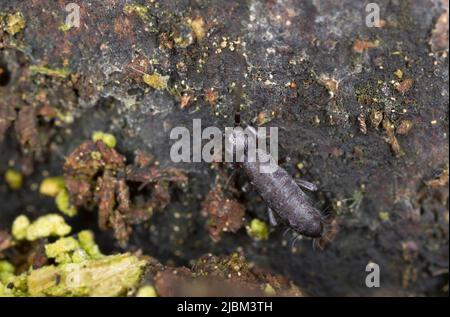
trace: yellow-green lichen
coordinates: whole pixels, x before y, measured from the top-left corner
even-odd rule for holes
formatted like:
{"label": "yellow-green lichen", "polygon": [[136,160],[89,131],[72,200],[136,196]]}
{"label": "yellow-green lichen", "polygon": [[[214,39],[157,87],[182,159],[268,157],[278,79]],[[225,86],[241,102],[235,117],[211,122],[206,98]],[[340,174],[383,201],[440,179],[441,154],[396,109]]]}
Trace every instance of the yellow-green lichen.
{"label": "yellow-green lichen", "polygon": [[158,296],[155,289],[152,285],[145,285],[140,288],[139,289],[136,294],[136,297],[156,297]]}
{"label": "yellow-green lichen", "polygon": [[17,12],[12,14],[7,15],[6,20],[6,24],[5,31],[9,34],[13,36],[18,33],[24,29],[26,25],[26,21],[22,13],[21,12]]}
{"label": "yellow-green lichen", "polygon": [[76,215],[77,214],[77,210],[75,206],[74,206],[70,203],[70,199],[69,192],[65,188],[61,190],[60,190],[55,199],[55,202],[58,209],[60,211],[64,214],[70,217],[72,217]]}
{"label": "yellow-green lichen", "polygon": [[206,34],[205,26],[205,22],[203,18],[202,17],[198,17],[192,20],[188,20],[188,22],[194,33],[197,40],[200,41],[203,39]]}
{"label": "yellow-green lichen", "polygon": [[38,239],[53,236],[64,236],[70,233],[71,227],[65,223],[64,219],[62,216],[55,214],[49,214],[40,217],[30,224],[29,220],[26,216],[22,215],[18,216],[13,222],[12,231],[13,237],[18,240],[23,240],[34,241]]}
{"label": "yellow-green lichen", "polygon": [[163,76],[156,72],[152,74],[144,74],[142,78],[145,83],[149,86],[155,89],[160,90],[166,89],[169,78],[169,76]]}
{"label": "yellow-green lichen", "polygon": [[53,177],[48,177],[46,178],[41,182],[39,190],[41,194],[48,196],[55,197],[57,196],[59,192],[65,188],[65,184],[64,177],[62,176],[57,176]]}
{"label": "yellow-green lichen", "polygon": [[101,141],[106,145],[111,148],[113,148],[116,146],[117,142],[117,141],[114,135],[108,133],[100,132],[102,131],[97,131],[92,134],[92,139],[94,142],[99,141]]}
{"label": "yellow-green lichen", "polygon": [[14,293],[9,288],[0,281],[0,298],[3,297],[13,297],[14,295]]}
{"label": "yellow-green lichen", "polygon": [[276,292],[274,288],[268,283],[266,283],[266,285],[264,289],[264,293],[268,296],[275,296],[276,294]]}
{"label": "yellow-green lichen", "polygon": [[129,254],[110,255],[98,260],[86,260],[79,263],[71,263],[61,264],[57,266],[50,265],[30,272],[27,278],[28,292],[29,296],[114,296],[125,295],[128,290],[136,286],[139,282],[146,262],[135,257]]}
{"label": "yellow-green lichen", "polygon": [[9,283],[10,281],[14,276],[15,269],[13,265],[9,262],[5,260],[0,260],[0,283],[4,284],[5,285]]}
{"label": "yellow-green lichen", "polygon": [[72,25],[71,24],[63,23],[57,28],[60,30],[64,32],[66,32],[72,28]]}
{"label": "yellow-green lichen", "polygon": [[13,190],[17,190],[21,188],[23,184],[23,176],[20,172],[13,169],[8,169],[5,174],[5,180],[9,187]]}
{"label": "yellow-green lichen", "polygon": [[45,246],[45,250],[47,257],[55,259],[55,262],[60,264],[65,263],[79,263],[86,260],[99,259],[105,257],[100,252],[98,247],[95,242],[92,232],[87,230],[79,233],[78,236],[78,240],[73,237],[69,237],[61,238],[56,241]]}
{"label": "yellow-green lichen", "polygon": [[[139,285],[146,262],[128,253],[108,256],[102,255],[94,240],[93,232],[87,231],[82,231],[75,237],[65,237],[44,246],[47,257],[55,259],[56,265],[48,265],[35,270],[29,270],[19,275],[14,275],[15,268],[8,261],[0,261],[0,297],[7,296],[115,296],[126,295],[129,290],[134,289]],[[148,288],[144,294],[149,294]]]}
{"label": "yellow-green lichen", "polygon": [[390,220],[390,217],[389,212],[388,212],[383,211],[379,212],[379,217],[381,221],[385,222]]}
{"label": "yellow-green lichen", "polygon": [[19,215],[14,221],[12,225],[12,234],[14,238],[18,240],[22,240],[26,238],[27,234],[28,227],[30,226],[30,220],[24,215]]}
{"label": "yellow-green lichen", "polygon": [[88,230],[85,230],[78,233],[78,241],[80,245],[81,248],[87,252],[91,259],[99,259],[103,257],[105,256],[100,252],[100,250],[98,246],[95,242],[94,236],[92,232]]}
{"label": "yellow-green lichen", "polygon": [[29,68],[32,73],[35,74],[39,74],[46,75],[52,77],[66,78],[70,75],[70,71],[66,68],[61,68],[53,69],[43,66],[35,65],[31,65]]}
{"label": "yellow-green lichen", "polygon": [[98,151],[95,151],[91,152],[91,158],[94,160],[100,161],[102,158],[102,154]]}
{"label": "yellow-green lichen", "polygon": [[56,263],[68,263],[73,262],[71,254],[76,250],[80,248],[78,241],[72,237],[67,237],[65,238],[61,238],[54,242],[49,244],[45,245],[45,251],[48,258],[54,258]]}
{"label": "yellow-green lichen", "polygon": [[251,222],[249,226],[247,226],[247,231],[250,236],[257,240],[267,240],[269,236],[269,228],[267,224],[263,221],[255,218]]}
{"label": "yellow-green lichen", "polygon": [[23,279],[27,276],[24,273],[18,276],[14,275],[15,269],[13,265],[7,261],[0,261],[0,297],[25,296],[26,292],[26,281]]}
{"label": "yellow-green lichen", "polygon": [[134,13],[138,15],[141,20],[145,22],[149,22],[148,11],[149,11],[148,8],[142,5],[136,4],[126,4],[123,9],[124,13],[128,14],[132,14]]}

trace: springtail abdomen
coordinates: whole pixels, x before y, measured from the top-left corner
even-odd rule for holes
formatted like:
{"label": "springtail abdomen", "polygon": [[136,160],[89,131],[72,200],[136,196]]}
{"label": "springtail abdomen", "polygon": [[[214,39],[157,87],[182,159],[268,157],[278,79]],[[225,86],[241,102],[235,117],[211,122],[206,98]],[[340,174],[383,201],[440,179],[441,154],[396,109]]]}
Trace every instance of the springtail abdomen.
{"label": "springtail abdomen", "polygon": [[[315,207],[310,199],[300,188],[296,181],[285,170],[272,160],[269,154],[264,153],[264,161],[261,161],[261,153],[257,151],[258,155],[250,160],[246,154],[240,165],[245,172],[251,183],[271,210],[279,216],[283,222],[300,234],[306,236],[316,238],[321,237],[324,231],[321,212]],[[244,133],[236,132],[232,137],[234,141],[229,144],[248,144],[242,138],[249,137]],[[246,130],[252,130],[255,138],[255,130],[250,127]]]}

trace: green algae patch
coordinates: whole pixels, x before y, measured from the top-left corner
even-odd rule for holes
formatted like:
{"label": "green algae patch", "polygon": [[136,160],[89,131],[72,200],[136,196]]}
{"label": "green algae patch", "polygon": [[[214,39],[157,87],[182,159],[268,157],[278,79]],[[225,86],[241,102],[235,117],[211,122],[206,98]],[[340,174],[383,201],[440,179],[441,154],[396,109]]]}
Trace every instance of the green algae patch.
{"label": "green algae patch", "polygon": [[71,227],[67,225],[63,217],[59,215],[55,214],[50,214],[37,218],[32,224],[26,216],[22,215],[18,216],[14,221],[12,227],[12,234],[15,239],[19,240],[23,240],[34,241],[41,238],[45,238],[53,236],[64,236],[70,233]]}
{"label": "green algae patch", "polygon": [[86,260],[79,263],[69,263],[56,266],[47,266],[31,272],[27,277],[28,295],[33,296],[115,296],[125,295],[129,289],[134,288],[139,282],[145,266],[147,262],[127,253],[122,254],[107,256],[101,259],[95,260]]}
{"label": "green algae patch", "polygon": [[35,65],[31,65],[29,68],[32,73],[35,74],[39,74],[48,76],[52,77],[56,77],[65,79],[66,78],[70,75],[70,71],[66,68],[59,68],[53,69],[43,66]]}

